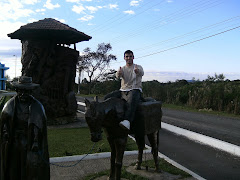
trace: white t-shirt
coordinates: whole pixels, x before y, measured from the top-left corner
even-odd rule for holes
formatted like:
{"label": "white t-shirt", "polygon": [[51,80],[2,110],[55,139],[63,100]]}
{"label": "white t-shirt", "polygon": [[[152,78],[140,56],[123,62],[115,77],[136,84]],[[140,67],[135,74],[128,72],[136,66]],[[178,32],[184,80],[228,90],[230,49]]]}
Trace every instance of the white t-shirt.
{"label": "white t-shirt", "polygon": [[[129,91],[135,89],[139,89],[142,93],[142,77],[144,74],[144,72],[142,66],[134,64],[130,66],[126,66],[126,65],[121,68],[122,72],[122,74],[120,77],[119,72],[119,71],[116,72],[116,76],[117,78],[121,78],[121,86],[120,90],[123,91]],[[137,75],[134,71],[134,70],[136,66],[139,69],[139,73]]]}

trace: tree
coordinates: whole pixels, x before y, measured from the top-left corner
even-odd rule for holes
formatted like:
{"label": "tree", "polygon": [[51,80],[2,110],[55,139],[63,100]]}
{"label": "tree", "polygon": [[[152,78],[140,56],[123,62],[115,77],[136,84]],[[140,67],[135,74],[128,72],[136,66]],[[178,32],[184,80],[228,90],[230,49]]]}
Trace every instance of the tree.
{"label": "tree", "polygon": [[[15,89],[12,85],[10,79],[10,77],[8,76],[4,76],[7,78],[6,85],[6,89],[9,90],[15,90]],[[12,80],[12,82],[18,81],[19,77],[14,77]]]}
{"label": "tree", "polygon": [[218,75],[215,73],[215,75],[213,76],[208,75],[208,79],[207,77],[206,81],[214,82],[215,81],[224,81],[225,77],[223,73]]}
{"label": "tree", "polygon": [[117,71],[113,69],[109,69],[109,71],[105,73],[102,74],[104,75],[100,77],[99,80],[102,81],[116,81],[117,79],[116,75],[115,75]]}
{"label": "tree", "polygon": [[89,92],[90,94],[92,82],[96,82],[97,81],[108,71],[107,68],[108,67],[109,67],[110,62],[117,59],[115,55],[109,54],[108,54],[112,49],[112,45],[111,47],[110,43],[104,44],[106,43],[100,43],[102,44],[98,44],[98,47],[96,51],[91,51],[91,49],[89,47],[84,49],[83,56],[82,54],[79,58],[79,64],[78,68],[79,70],[81,69],[88,73],[87,74],[89,79],[89,81],[88,79],[90,85],[89,88]]}
{"label": "tree", "polygon": [[77,71],[79,76],[78,77],[78,92],[76,93],[80,94],[80,83],[81,75],[83,71],[83,70],[87,68],[87,65],[85,64],[86,62],[81,60],[81,57],[79,56],[77,64]]}

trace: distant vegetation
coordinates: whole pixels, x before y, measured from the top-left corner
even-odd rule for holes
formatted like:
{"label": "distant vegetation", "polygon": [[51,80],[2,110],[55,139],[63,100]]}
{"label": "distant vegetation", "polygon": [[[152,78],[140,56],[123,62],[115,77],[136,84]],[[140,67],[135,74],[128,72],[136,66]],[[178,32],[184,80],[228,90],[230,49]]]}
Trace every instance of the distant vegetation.
{"label": "distant vegetation", "polygon": [[[208,76],[208,78],[202,81],[196,80],[189,82],[185,80],[177,80],[174,82],[161,83],[155,80],[143,82],[143,93],[144,97],[152,97],[157,100],[161,100],[163,103],[170,104],[187,106],[198,109],[212,110],[217,111],[222,111],[233,114],[238,115],[240,114],[240,80],[231,81],[229,80],[225,80],[224,74],[222,74],[212,76]],[[110,92],[115,90],[120,89],[120,80],[114,77],[115,72],[113,71],[104,75],[104,80],[98,81],[94,81],[90,83],[85,79],[82,82],[80,86],[80,94],[88,94],[105,95]],[[7,83],[7,89],[10,90],[12,89],[10,83]],[[75,89],[77,93],[77,85]],[[88,87],[91,86],[91,88]]]}
{"label": "distant vegetation", "polygon": [[[144,97],[152,97],[163,102],[168,104],[183,105],[189,106],[198,109],[205,109],[219,111],[223,111],[237,115],[240,114],[240,80],[231,81],[229,80],[224,80],[225,78],[223,74],[217,75],[216,73],[215,76],[209,76],[206,80],[202,81],[196,80],[198,81],[189,82],[185,80],[178,80],[174,82],[161,83],[155,80],[143,82],[143,93]],[[104,95],[112,91],[116,90],[120,88],[120,80],[115,79],[111,75],[111,78],[106,78],[106,80],[102,82],[95,82],[93,87],[91,93],[99,95]],[[85,81],[81,84],[80,93],[83,94],[89,94],[88,87],[89,83]]]}

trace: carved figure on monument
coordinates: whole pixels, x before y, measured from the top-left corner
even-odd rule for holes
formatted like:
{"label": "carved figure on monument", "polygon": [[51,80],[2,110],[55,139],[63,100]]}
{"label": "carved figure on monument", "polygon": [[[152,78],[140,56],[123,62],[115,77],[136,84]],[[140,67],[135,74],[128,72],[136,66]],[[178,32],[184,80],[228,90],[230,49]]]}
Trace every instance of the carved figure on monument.
{"label": "carved figure on monument", "polygon": [[[61,124],[66,123],[64,119],[70,119],[63,117],[75,116],[77,109],[77,104],[73,88],[75,83],[76,71],[76,65],[79,57],[79,53],[76,49],[75,43],[91,39],[91,37],[52,18],[48,18],[22,26],[16,31],[7,35],[13,39],[20,39],[22,43],[22,55],[21,59],[22,65],[22,75],[32,77],[33,82],[40,84],[40,88],[33,92],[33,94],[38,100],[42,102],[46,110],[46,113],[50,124]],[[69,44],[74,44],[74,49],[70,48]]]}
{"label": "carved figure on monument", "polygon": [[23,42],[22,40],[24,53],[22,57],[22,62],[23,66],[22,71],[22,75],[28,76],[32,76],[35,83],[39,83],[41,86],[38,92],[34,92],[34,96],[42,102],[46,108],[47,114],[51,117],[60,117],[65,115],[74,114],[76,111],[77,106],[75,96],[73,92],[73,88],[76,74],[76,65],[78,57],[78,52],[74,50],[68,48],[55,45],[51,44],[51,42],[42,40],[32,41],[27,40]]}
{"label": "carved figure on monument", "polygon": [[1,146],[1,180],[49,180],[50,178],[49,155],[48,150],[46,117],[44,108],[40,102],[31,95],[32,90],[39,86],[39,84],[32,83],[32,78],[25,76],[21,76],[17,82],[12,83],[16,89],[17,95],[9,100],[5,105],[2,111],[1,116],[1,140],[0,138]]}

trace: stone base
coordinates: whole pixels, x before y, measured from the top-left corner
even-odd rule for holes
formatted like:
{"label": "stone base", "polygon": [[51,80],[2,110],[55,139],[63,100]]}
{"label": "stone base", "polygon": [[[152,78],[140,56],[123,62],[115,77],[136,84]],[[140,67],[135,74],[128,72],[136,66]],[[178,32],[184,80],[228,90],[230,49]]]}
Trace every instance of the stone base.
{"label": "stone base", "polygon": [[[150,180],[157,180],[161,179],[166,180],[180,180],[178,179],[185,180],[196,180],[196,179],[192,177],[186,178],[181,178],[181,176],[179,175],[175,175],[165,172],[163,172],[159,173],[155,171],[156,170],[152,168],[148,168],[148,172],[143,166],[141,170],[136,170],[134,166],[130,166],[128,167],[127,167],[126,171],[134,175],[136,175],[144,177]],[[105,175],[100,177],[99,177],[93,180],[107,180],[108,178],[109,177]],[[122,180],[126,180],[128,179],[122,178],[120,179]]]}

